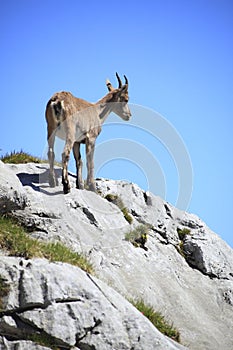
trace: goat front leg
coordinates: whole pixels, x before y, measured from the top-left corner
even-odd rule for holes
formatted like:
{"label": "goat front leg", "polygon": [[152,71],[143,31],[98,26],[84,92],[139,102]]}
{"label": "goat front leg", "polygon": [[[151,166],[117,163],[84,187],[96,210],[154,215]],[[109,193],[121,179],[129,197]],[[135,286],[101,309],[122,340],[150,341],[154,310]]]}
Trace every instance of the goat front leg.
{"label": "goat front leg", "polygon": [[95,140],[91,140],[90,139],[86,140],[86,149],[87,167],[87,186],[88,190],[96,192],[96,188],[94,180],[94,156]]}
{"label": "goat front leg", "polygon": [[68,164],[70,157],[70,153],[73,146],[74,140],[73,138],[68,138],[65,145],[64,150],[62,154],[62,178],[63,190],[64,194],[68,194],[70,191],[70,186],[68,176]]}
{"label": "goat front leg", "polygon": [[79,142],[75,142],[73,148],[73,154],[75,159],[76,165],[76,188],[79,189],[84,189],[84,186],[82,178],[82,171],[83,163],[81,157],[80,148],[80,144]]}

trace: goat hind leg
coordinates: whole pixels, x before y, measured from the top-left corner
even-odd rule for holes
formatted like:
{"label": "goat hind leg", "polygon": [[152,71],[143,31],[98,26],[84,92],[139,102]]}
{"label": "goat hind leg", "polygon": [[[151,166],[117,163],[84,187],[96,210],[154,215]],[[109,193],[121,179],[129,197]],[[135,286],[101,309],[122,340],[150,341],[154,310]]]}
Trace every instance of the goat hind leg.
{"label": "goat hind leg", "polygon": [[66,142],[63,153],[62,154],[62,178],[63,190],[64,194],[66,194],[70,192],[70,186],[68,176],[68,164],[70,156],[70,154],[73,144],[74,143],[72,139],[68,139]]}
{"label": "goat hind leg", "polygon": [[87,166],[87,170],[88,174],[87,175],[87,182],[88,190],[95,192],[96,192],[96,188],[94,180],[94,157],[95,141],[86,140],[86,150]]}
{"label": "goat hind leg", "polygon": [[84,184],[82,178],[82,169],[83,163],[81,157],[80,148],[80,144],[79,142],[75,142],[73,148],[73,154],[75,159],[76,165],[76,188],[79,189],[84,189]]}

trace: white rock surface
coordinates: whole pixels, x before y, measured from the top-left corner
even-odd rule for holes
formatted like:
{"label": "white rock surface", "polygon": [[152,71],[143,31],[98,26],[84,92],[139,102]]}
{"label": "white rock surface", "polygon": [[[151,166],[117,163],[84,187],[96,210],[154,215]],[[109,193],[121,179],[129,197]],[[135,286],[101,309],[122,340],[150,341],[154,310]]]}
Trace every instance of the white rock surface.
{"label": "white rock surface", "polygon": [[12,210],[19,209],[24,209],[26,205],[26,195],[21,183],[12,170],[8,167],[0,160],[0,214],[4,214]]}
{"label": "white rock surface", "polygon": [[[0,333],[5,338],[23,338],[25,334],[38,334],[42,339],[44,334],[49,334],[54,346],[64,349],[104,349],[109,350],[146,349],[150,350],[157,349],[164,350],[169,349],[186,349],[163,336],[148,320],[127,301],[111,288],[96,278],[87,274],[78,268],[63,263],[49,263],[44,259],[27,260],[11,257],[2,257],[0,264],[0,275],[7,279],[10,284],[19,288],[12,288],[9,294],[5,299],[4,309],[0,322]],[[21,344],[22,350],[26,348]]]}
{"label": "white rock surface", "polygon": [[[70,176],[73,187],[70,194],[63,196],[61,184],[53,189],[49,188],[47,181],[48,168],[46,164],[26,164],[24,165],[3,165],[0,170],[16,174],[11,181],[17,182],[16,194],[25,193],[27,205],[23,211],[20,207],[9,206],[8,210],[31,230],[31,236],[47,240],[60,240],[75,251],[87,254],[93,262],[98,278],[127,298],[142,298],[163,314],[180,331],[182,344],[187,346],[191,350],[226,350],[233,349],[233,339],[231,329],[233,329],[233,251],[222,239],[208,228],[197,216],[180,211],[153,194],[143,192],[137,185],[119,181],[99,179],[96,186],[103,196],[90,192],[75,190],[75,177]],[[49,332],[62,341],[74,344],[75,333],[63,333],[52,319],[55,312],[56,318],[63,317],[66,324],[72,312],[83,314],[79,303],[75,304],[69,303],[70,315],[62,303],[51,303],[33,319],[37,327],[49,327]],[[14,287],[15,291],[8,300],[8,307],[15,308],[20,297],[24,304],[37,303],[39,309],[46,301],[40,287],[43,283],[48,286],[47,295],[51,301],[54,297],[49,286],[55,283],[42,282],[43,278],[50,278],[46,271],[42,279],[41,272],[33,268],[33,274],[37,274],[31,291],[27,282],[31,277],[24,278],[27,292],[21,293],[16,282]],[[141,223],[150,224],[149,238],[146,244],[148,251],[135,247],[125,240],[125,233]],[[133,224],[128,224],[119,208],[105,199],[105,195],[112,193],[119,195],[133,218]],[[189,229],[190,233],[180,240],[177,229]],[[70,329],[73,330],[79,327],[76,320],[70,320]],[[19,268],[11,270],[11,275],[18,280]],[[34,315],[33,310],[25,310],[24,314],[27,319]],[[7,180],[1,175],[1,187],[7,186]],[[19,271],[27,276],[29,270],[24,267]],[[101,345],[95,345],[95,349],[106,349]],[[120,299],[119,306],[125,300],[113,292]],[[134,323],[129,333],[134,335]],[[63,265],[55,264],[56,268],[63,269]],[[125,329],[119,324],[119,333]],[[58,177],[61,169],[56,169]],[[89,317],[96,318],[94,313]],[[179,346],[172,343],[168,346]],[[18,178],[23,185],[18,184]],[[86,327],[91,327],[88,317],[89,322]],[[9,327],[12,321],[8,319]],[[47,325],[45,320],[51,320]],[[141,347],[146,350],[151,348]],[[102,283],[98,279],[98,285]]]}

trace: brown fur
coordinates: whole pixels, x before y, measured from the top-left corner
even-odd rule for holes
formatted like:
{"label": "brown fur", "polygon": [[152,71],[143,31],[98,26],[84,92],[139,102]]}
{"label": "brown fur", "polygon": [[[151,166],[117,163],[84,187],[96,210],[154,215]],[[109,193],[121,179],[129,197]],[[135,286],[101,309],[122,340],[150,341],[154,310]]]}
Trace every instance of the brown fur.
{"label": "brown fur", "polygon": [[95,191],[94,174],[94,163],[93,158],[94,154],[95,142],[97,137],[101,131],[101,126],[111,111],[115,113],[125,120],[129,120],[131,114],[127,104],[128,100],[128,82],[126,77],[126,84],[122,86],[119,76],[117,76],[120,88],[114,89],[108,80],[107,85],[110,92],[94,104],[74,96],[69,92],[59,92],[54,94],[47,103],[46,110],[47,132],[48,148],[48,157],[50,166],[49,181],[50,186],[53,187],[57,184],[54,171],[54,146],[55,136],[65,139],[65,146],[62,155],[62,180],[64,193],[69,193],[70,187],[68,177],[68,165],[70,154],[72,147],[76,163],[77,174],[76,187],[81,189],[83,188],[82,171],[82,163],[80,151],[80,143],[85,143],[86,147],[87,167],[87,185],[89,189]]}

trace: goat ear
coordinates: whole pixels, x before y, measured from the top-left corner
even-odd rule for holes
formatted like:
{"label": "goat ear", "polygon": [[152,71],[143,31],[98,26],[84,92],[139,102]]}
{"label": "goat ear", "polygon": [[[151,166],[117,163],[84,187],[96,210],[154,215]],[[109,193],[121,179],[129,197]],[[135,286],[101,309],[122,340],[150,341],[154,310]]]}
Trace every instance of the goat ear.
{"label": "goat ear", "polygon": [[106,102],[111,102],[115,97],[115,91],[110,91],[106,96]]}
{"label": "goat ear", "polygon": [[110,81],[107,79],[106,81],[106,85],[109,91],[113,91],[114,89]]}
{"label": "goat ear", "polygon": [[106,96],[106,102],[117,102],[119,97],[120,97],[121,93],[121,89],[114,89],[113,91],[109,92]]}

